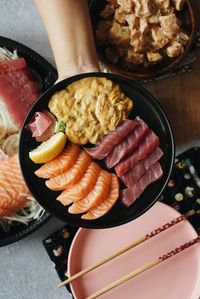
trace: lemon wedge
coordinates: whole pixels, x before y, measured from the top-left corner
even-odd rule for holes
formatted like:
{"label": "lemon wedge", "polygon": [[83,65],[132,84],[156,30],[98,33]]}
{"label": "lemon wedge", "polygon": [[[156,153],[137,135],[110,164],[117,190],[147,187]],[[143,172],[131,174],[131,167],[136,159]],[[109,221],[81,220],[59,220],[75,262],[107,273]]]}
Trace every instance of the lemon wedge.
{"label": "lemon wedge", "polygon": [[59,155],[62,151],[66,143],[67,138],[65,134],[62,132],[58,132],[60,133],[55,134],[48,140],[39,145],[38,147],[30,152],[29,151],[29,156],[30,158],[33,162],[38,164],[43,163],[50,161]]}

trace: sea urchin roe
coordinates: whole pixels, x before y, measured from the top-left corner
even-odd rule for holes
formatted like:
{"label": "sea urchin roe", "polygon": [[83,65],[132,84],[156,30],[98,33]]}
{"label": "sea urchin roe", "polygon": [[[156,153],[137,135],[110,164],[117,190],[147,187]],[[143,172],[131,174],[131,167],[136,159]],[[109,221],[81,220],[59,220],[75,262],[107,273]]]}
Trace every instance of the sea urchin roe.
{"label": "sea urchin roe", "polygon": [[88,77],[74,82],[66,87],[66,89],[57,92],[50,98],[49,107],[50,111],[57,117],[58,121],[64,121],[66,124],[66,135],[70,141],[76,144],[86,144],[89,142],[93,144],[97,144],[101,140],[104,135],[113,130],[127,117],[132,108],[133,104],[132,100],[123,93],[119,85],[105,78],[99,77]]}

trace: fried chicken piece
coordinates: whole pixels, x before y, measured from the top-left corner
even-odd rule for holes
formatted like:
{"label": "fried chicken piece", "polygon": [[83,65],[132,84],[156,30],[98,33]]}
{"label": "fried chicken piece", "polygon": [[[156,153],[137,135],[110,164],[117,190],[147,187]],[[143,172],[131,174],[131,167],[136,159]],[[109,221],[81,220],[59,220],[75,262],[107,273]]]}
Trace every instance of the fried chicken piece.
{"label": "fried chicken piece", "polygon": [[160,8],[165,10],[169,8],[170,6],[170,0],[153,0],[155,1],[155,5],[156,3],[159,7]]}
{"label": "fried chicken piece", "polygon": [[184,52],[184,48],[182,44],[180,42],[174,41],[173,41],[171,45],[168,47],[167,48],[167,55],[172,58],[176,57],[180,55]]}
{"label": "fried chicken piece", "polygon": [[134,1],[132,0],[117,0],[117,4],[119,5],[122,12],[125,13],[132,13],[134,9]]}
{"label": "fried chicken piece", "polygon": [[131,66],[134,65],[138,65],[144,63],[145,57],[145,55],[143,54],[137,53],[136,54],[132,48],[128,50],[125,56],[125,60],[127,64]]}
{"label": "fried chicken piece", "polygon": [[139,17],[150,17],[148,16],[152,15],[154,8],[152,4],[152,0],[133,0],[134,4],[135,15]]}
{"label": "fried chicken piece", "polygon": [[150,62],[157,62],[161,60],[162,60],[163,56],[162,58],[162,55],[157,52],[147,52],[147,57]]}
{"label": "fried chicken piece", "polygon": [[145,34],[149,28],[148,22],[147,18],[145,18],[141,17],[139,21],[139,29],[142,34]]}
{"label": "fried chicken piece", "polygon": [[118,23],[114,21],[112,26],[109,32],[109,38],[110,42],[115,43],[113,44],[128,46],[130,43],[130,30],[128,26],[122,26]]}
{"label": "fried chicken piece", "polygon": [[149,17],[148,22],[151,24],[157,24],[161,21],[159,21],[159,17],[161,16],[161,9],[158,8],[156,12],[155,11],[153,15]]}
{"label": "fried chicken piece", "polygon": [[174,3],[176,10],[181,11],[182,10],[185,3],[185,0],[172,0],[173,4]]}
{"label": "fried chicken piece", "polygon": [[115,10],[114,19],[114,20],[123,25],[126,25],[127,21],[126,22],[126,17],[127,15],[123,13],[124,12],[120,9],[122,8],[118,8]]}
{"label": "fried chicken piece", "polygon": [[174,37],[179,31],[180,33],[180,28],[178,23],[178,19],[175,14],[169,14],[171,15],[160,16],[159,18],[162,31],[165,36],[170,39]]}
{"label": "fried chicken piece", "polygon": [[189,35],[186,33],[182,31],[178,33],[176,37],[176,41],[180,42],[181,44],[185,46],[187,43],[189,39]]}
{"label": "fried chicken piece", "polygon": [[151,29],[152,44],[155,50],[158,50],[164,47],[169,41],[169,39],[165,36],[164,35],[162,29],[161,30],[160,26],[157,25],[155,26]]}
{"label": "fried chicken piece", "polygon": [[149,48],[150,44],[149,40],[149,36],[141,33],[140,30],[134,29],[131,33],[131,40],[130,44],[133,48],[133,51],[137,53],[145,53],[148,48]]}

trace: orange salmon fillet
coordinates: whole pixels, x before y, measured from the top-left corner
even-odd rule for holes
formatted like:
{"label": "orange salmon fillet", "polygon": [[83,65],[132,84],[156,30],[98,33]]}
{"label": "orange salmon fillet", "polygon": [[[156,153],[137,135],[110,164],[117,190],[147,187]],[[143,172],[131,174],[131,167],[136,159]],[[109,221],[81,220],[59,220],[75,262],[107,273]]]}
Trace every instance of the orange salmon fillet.
{"label": "orange salmon fillet", "polygon": [[110,186],[111,174],[104,170],[101,170],[101,171],[98,178],[96,183],[92,191],[84,198],[74,203],[69,207],[68,211],[73,214],[77,214],[85,212],[89,210],[103,202],[107,197],[109,193]]}
{"label": "orange salmon fillet", "polygon": [[101,169],[95,162],[91,162],[87,170],[82,178],[78,183],[62,192],[57,199],[59,201],[65,206],[73,202],[75,202],[83,198],[88,195],[88,193],[92,190],[95,185]]}
{"label": "orange salmon fillet", "polygon": [[6,159],[1,162],[0,163],[0,216],[8,216],[16,212],[23,207],[27,200],[27,193],[29,193],[28,189],[23,179],[21,172],[17,155],[16,155],[11,158]]}
{"label": "orange salmon fillet", "polygon": [[74,185],[75,184],[80,181],[92,160],[91,159],[89,155],[84,151],[81,151],[76,162],[75,163],[68,171],[64,172],[57,176],[51,178],[45,182],[47,187],[52,190],[56,191],[63,190]]}
{"label": "orange salmon fillet", "polygon": [[59,156],[43,165],[37,170],[35,172],[36,176],[40,177],[41,178],[47,178],[54,177],[62,173],[72,167],[77,159],[80,152],[80,147],[74,144],[70,143],[66,147]]}
{"label": "orange salmon fillet", "polygon": [[109,212],[109,211],[113,206],[116,202],[119,196],[119,184],[117,176],[115,174],[111,174],[110,195],[109,193],[109,195],[103,202],[91,209],[85,214],[81,217],[82,219],[91,220],[96,219],[103,216],[104,215]]}

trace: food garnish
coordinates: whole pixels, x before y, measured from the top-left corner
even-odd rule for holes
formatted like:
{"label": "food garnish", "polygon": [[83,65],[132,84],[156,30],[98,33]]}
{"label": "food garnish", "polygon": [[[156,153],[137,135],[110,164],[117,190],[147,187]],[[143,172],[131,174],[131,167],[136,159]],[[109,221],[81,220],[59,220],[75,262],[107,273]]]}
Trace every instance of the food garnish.
{"label": "food garnish", "polygon": [[100,50],[111,63],[119,65],[121,68],[130,70],[135,68],[140,65],[147,67],[152,64],[158,63],[165,58],[175,58],[182,54],[189,39],[188,33],[183,30],[184,24],[182,24],[178,17],[179,12],[182,10],[186,1],[184,0],[177,1],[149,0],[139,1],[141,0],[125,1],[117,0],[112,2],[108,0],[104,8],[100,13],[100,17],[96,27],[96,40]]}
{"label": "food garnish", "polygon": [[36,112],[33,116],[30,122],[26,127],[26,129],[30,130],[32,134],[32,137],[36,138],[36,141],[41,142],[48,140],[54,133],[55,129],[56,121],[53,115],[47,111],[42,111],[44,112]]}
{"label": "food garnish", "polygon": [[126,119],[133,106],[133,101],[123,93],[119,85],[105,78],[97,77],[88,77],[74,82],[66,87],[66,89],[56,92],[51,98],[49,102],[49,108],[52,114],[55,115],[58,121],[63,121],[66,125],[66,129],[65,131],[67,136],[70,141],[76,144],[85,144],[89,143],[96,144],[101,141],[102,137],[109,132],[113,130],[125,119]]}
{"label": "food garnish", "polygon": [[29,156],[30,158],[33,162],[38,164],[43,163],[50,161],[58,156],[62,151],[63,150],[66,143],[67,138],[65,134],[61,132],[55,134],[48,140],[39,145],[38,147],[30,152],[29,151]]}
{"label": "food garnish", "polygon": [[61,132],[65,133],[66,129],[66,125],[64,121],[60,120],[62,121],[56,121],[55,129],[54,132],[56,133]]}

